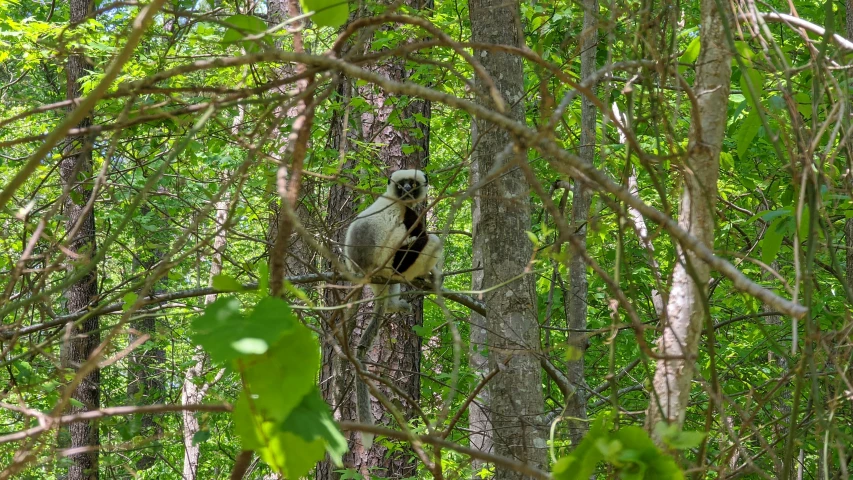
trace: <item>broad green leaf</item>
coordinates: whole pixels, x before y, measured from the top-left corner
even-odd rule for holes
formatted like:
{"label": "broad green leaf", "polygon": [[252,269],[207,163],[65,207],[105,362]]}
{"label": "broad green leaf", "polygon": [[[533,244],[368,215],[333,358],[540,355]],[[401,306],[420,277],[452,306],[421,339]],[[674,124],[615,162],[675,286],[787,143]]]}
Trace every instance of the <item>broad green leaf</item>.
{"label": "broad green leaf", "polygon": [[[222,38],[222,43],[226,44],[232,44],[240,41],[247,36],[255,35],[267,30],[267,24],[261,19],[254,16],[237,14],[229,17],[223,21],[234,26],[232,28],[228,28]],[[248,52],[257,52],[259,48],[258,44],[253,41],[245,41],[240,44]],[[265,36],[262,41],[270,42]]]}
{"label": "broad green leaf", "polygon": [[720,152],[720,160],[721,168],[728,170],[732,170],[734,167],[734,157],[728,152]]}
{"label": "broad green leaf", "polygon": [[[759,71],[750,68],[742,73],[740,80],[740,87],[747,102],[751,109],[758,109],[763,92],[764,77]],[[757,96],[754,99],[747,83],[748,80]]]}
{"label": "broad green leaf", "polygon": [[[747,42],[741,41],[735,41],[734,43],[737,54],[746,67],[752,67],[753,63],[752,61],[754,54],[752,49]],[[733,58],[732,61],[732,66],[738,66],[737,59]]]}
{"label": "broad green leaf", "polygon": [[738,131],[735,135],[738,156],[741,160],[745,160],[745,155],[761,126],[761,121],[756,111],[752,110]]}
{"label": "broad green leaf", "polygon": [[262,297],[266,297],[269,293],[269,267],[266,261],[261,261],[258,267],[258,294]]}
{"label": "broad green leaf", "polygon": [[423,338],[427,338],[431,335],[432,331],[432,329],[431,328],[419,325],[414,325],[413,327],[412,325],[412,330],[419,336]]}
{"label": "broad green leaf", "polygon": [[245,388],[254,412],[262,415],[264,419],[283,421],[301,401],[303,396],[314,388],[315,380],[320,364],[319,348],[316,340],[311,332],[301,324],[297,325],[264,355],[255,355],[240,361],[240,369],[243,374]]}
{"label": "broad green leaf", "polygon": [[674,449],[684,450],[698,447],[707,435],[705,432],[695,431],[681,431],[672,438],[670,438],[667,444]]}
{"label": "broad green leaf", "polygon": [[603,458],[600,451],[595,447],[596,441],[608,434],[604,425],[607,420],[607,416],[600,416],[593,423],[590,429],[571,454],[559,460],[554,466],[552,470],[555,480],[588,479],[594,471],[596,466]]}
{"label": "broad green leaf", "polygon": [[217,290],[225,292],[240,292],[244,290],[242,284],[235,279],[229,276],[222,274],[213,277],[212,282],[212,287]]}
{"label": "broad green leaf", "polygon": [[775,259],[781,246],[784,236],[784,231],[780,227],[782,222],[787,217],[780,217],[775,220],[768,226],[761,244],[762,249],[761,254],[762,261],[766,264],[772,263]]}
{"label": "broad green leaf", "polygon": [[122,309],[124,311],[128,311],[133,305],[137,301],[138,295],[133,292],[129,292],[122,297],[123,302]]}
{"label": "broad green leaf", "polygon": [[802,115],[804,119],[809,120],[812,116],[812,101],[810,95],[804,92],[798,92],[793,95],[793,98],[797,105],[798,112]]}
{"label": "broad green leaf", "polygon": [[311,18],[314,23],[319,26],[325,26],[335,28],[339,27],[347,21],[349,14],[348,2],[345,0],[300,0],[303,12],[312,14]]}
{"label": "broad green leaf", "polygon": [[[275,344],[298,324],[286,302],[278,298],[272,297],[263,298],[249,315],[244,317],[241,311],[240,301],[233,297],[221,297],[206,308],[203,315],[193,320],[192,327],[195,333],[192,337],[193,341],[204,348],[215,362],[229,362],[242,356],[251,355],[246,349],[251,349],[252,342],[257,346],[256,340],[260,340],[269,345]],[[253,339],[249,344],[240,342],[245,339]]]}
{"label": "broad green leaf", "polygon": [[782,217],[786,217],[790,216],[792,212],[790,208],[784,207],[779,209],[773,210],[767,210],[761,211],[749,219],[748,218],[747,223],[751,223],[759,219],[759,218],[764,220],[770,222],[777,218]]}
{"label": "broad green leaf", "polygon": [[800,219],[800,222],[798,230],[799,239],[802,240],[807,238],[808,236],[810,225],[810,209],[806,206],[804,206]]}
{"label": "broad green leaf", "polygon": [[193,436],[192,440],[192,444],[195,445],[202,443],[208,440],[211,436],[210,430],[198,430]]}
{"label": "broad green leaf", "polygon": [[[292,433],[309,442],[321,439],[325,442],[326,449],[337,466],[342,466],[342,456],[347,450],[347,443],[333,419],[328,406],[321,397],[318,389],[314,387],[312,391],[303,397],[302,401],[291,413],[281,426],[282,430]],[[315,462],[323,459],[318,457]]]}
{"label": "broad green leaf", "polygon": [[686,49],[683,55],[679,59],[680,63],[692,63],[696,61],[700,52],[700,37],[697,35],[690,43]]}

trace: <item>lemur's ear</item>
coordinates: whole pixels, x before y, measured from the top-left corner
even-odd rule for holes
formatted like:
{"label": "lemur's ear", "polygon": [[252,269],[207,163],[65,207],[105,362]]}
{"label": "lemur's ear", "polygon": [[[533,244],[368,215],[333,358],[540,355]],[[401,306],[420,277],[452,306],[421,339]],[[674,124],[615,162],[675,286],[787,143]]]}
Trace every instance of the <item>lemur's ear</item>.
{"label": "lemur's ear", "polygon": [[390,184],[391,182],[391,178],[389,175],[387,182],[387,184]]}
{"label": "lemur's ear", "polygon": [[425,172],[424,174],[425,180],[425,184],[429,184],[429,177]]}

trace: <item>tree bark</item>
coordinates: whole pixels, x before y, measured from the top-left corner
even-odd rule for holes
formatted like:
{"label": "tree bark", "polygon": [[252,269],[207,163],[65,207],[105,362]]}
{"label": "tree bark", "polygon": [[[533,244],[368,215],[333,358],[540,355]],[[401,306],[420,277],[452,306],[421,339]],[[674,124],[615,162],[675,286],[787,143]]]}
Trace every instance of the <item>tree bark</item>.
{"label": "tree bark", "polygon": [[[571,419],[567,422],[568,433],[573,445],[578,445],[587,431],[586,412],[587,395],[585,386],[584,365],[584,356],[588,342],[585,332],[587,321],[588,288],[587,269],[582,252],[572,253],[569,266],[570,280],[570,289],[567,314],[567,327],[571,330],[566,341],[574,351],[566,364],[566,376],[568,381],[576,387],[574,395],[566,399],[566,411],[564,416]],[[598,6],[597,0],[584,0],[583,6],[584,12],[581,48],[581,79],[586,80],[594,74],[598,40],[597,28]],[[582,111],[581,116],[580,159],[587,164],[592,164],[595,156],[597,110],[591,100],[583,95],[581,105]],[[587,226],[591,199],[590,190],[582,183],[576,180],[573,187],[572,222],[573,235],[581,245],[586,245],[587,237]]]}
{"label": "tree bark", "polygon": [[[732,53],[729,48],[723,23],[723,15],[731,22],[732,16],[728,2],[720,2],[725,11],[718,11],[716,0],[701,0],[700,47],[694,90],[698,105],[691,130],[686,161],[683,170],[683,190],[680,203],[679,225],[710,248],[714,246],[714,217],[719,171],[719,156],[726,124]],[[652,428],[660,421],[683,425],[698,351],[698,345],[703,322],[708,313],[705,309],[707,302],[709,274],[708,266],[691,253],[686,253],[679,247],[663,328],[663,333],[658,343],[658,353],[666,358],[658,359],[653,384],[654,394],[647,414],[647,427]]]}
{"label": "tree bark", "polygon": [[[156,339],[156,316],[150,313],[132,321],[131,326],[134,331],[129,335],[128,342],[133,343],[139,335],[149,335],[149,340],[142,344],[128,356],[128,378],[127,393],[130,405],[150,405],[162,402],[164,395],[164,378],[162,370],[165,362],[165,352]],[[134,258],[135,270],[149,271],[162,257],[162,251],[156,247],[152,248],[149,237],[141,230],[137,237],[137,252]],[[154,414],[143,414],[141,420],[141,428],[138,434],[144,437],[159,436],[163,431],[162,427],[154,421]],[[144,470],[153,466],[157,458],[150,450],[156,446],[156,443],[147,448],[140,450],[141,455],[135,463],[135,470]],[[164,280],[160,279],[152,290],[154,295],[163,293]],[[144,218],[151,212],[150,207],[146,204],[140,208],[140,215]]]}
{"label": "tree bark", "polygon": [[[539,468],[546,465],[546,442],[541,430],[543,405],[541,373],[538,356],[540,349],[534,278],[530,274],[511,281],[528,268],[527,262],[532,256],[532,246],[525,232],[531,228],[529,186],[522,171],[516,166],[509,165],[507,169],[492,179],[491,170],[516,162],[526,162],[526,153],[511,145],[512,140],[507,132],[485,123],[477,122],[478,141],[472,154],[481,181],[493,179],[480,189],[480,215],[473,227],[481,241],[476,244],[482,256],[484,289],[501,286],[485,294],[489,369],[501,368],[501,372],[489,384],[489,415],[493,428],[494,453],[523,461]],[[473,42],[521,46],[520,6],[518,1],[490,0],[468,0]],[[474,51],[474,57],[479,60],[508,105],[508,115],[519,122],[525,120],[524,105],[523,65],[519,57],[504,53]],[[496,480],[523,478],[516,472],[498,468],[495,475]],[[493,107],[493,103],[481,96],[477,98],[481,104]],[[479,77],[476,84],[481,91],[487,91]]]}
{"label": "tree bark", "polygon": [[[185,372],[181,397],[181,405],[187,405],[201,404],[211,384],[198,381],[204,375],[208,357],[203,349],[197,347],[192,357],[193,363]],[[200,430],[200,424],[195,412],[189,411],[182,411],[183,428],[182,435],[185,448],[183,466],[183,480],[196,480],[198,473],[200,454],[200,446],[194,442],[194,437]],[[211,258],[211,265],[208,284],[212,286],[214,277],[222,272],[222,258],[227,242],[227,232],[226,225],[228,213],[228,198],[223,198],[215,205],[215,227],[218,231],[214,237],[213,246],[214,253]],[[216,294],[205,295],[204,304],[208,305],[214,302],[217,298]]]}
{"label": "tree bark", "polygon": [[[470,405],[468,410],[470,437],[469,443],[472,448],[484,452],[491,453],[493,446],[492,426],[488,413],[490,401],[488,388],[483,388],[475,399]],[[487,351],[487,337],[488,327],[485,317],[472,311],[470,322],[469,353],[469,366],[478,378],[484,378],[489,372],[489,365]],[[472,267],[476,269],[472,273],[472,291],[483,290],[483,250],[482,239],[477,230],[477,226],[482,220],[482,199],[478,193],[473,196],[472,215],[472,223],[474,227],[472,233]],[[480,182],[479,163],[476,157],[472,157],[471,165],[470,184],[475,185]],[[485,466],[485,462],[473,459],[472,464],[473,479],[482,478],[477,474]],[[472,146],[479,142],[476,124],[472,124]]]}
{"label": "tree bark", "polygon": [[[324,317],[323,328],[322,357],[320,376],[320,388],[323,398],[330,406],[336,421],[357,419],[357,412],[353,393],[355,376],[351,366],[335,352],[334,345],[346,340],[350,333],[346,328],[351,322],[345,310]],[[330,251],[342,258],[342,249],[347,225],[355,216],[354,195],[352,189],[347,187],[348,178],[341,178],[339,182],[333,183],[329,190],[325,226],[326,232],[324,236]],[[335,111],[331,120],[328,147],[342,154],[350,149],[348,140],[356,130],[345,126],[350,120],[348,105],[352,90],[350,79],[343,78],[337,92],[346,111]],[[340,305],[344,298],[343,281],[324,290],[325,305]],[[334,464],[328,459],[318,464],[316,475],[317,480],[330,480],[339,478]],[[343,458],[344,465],[353,465],[356,458],[354,448],[359,437],[356,432],[345,432],[350,448]],[[346,160],[342,167],[343,171],[353,168],[354,164],[353,160]],[[327,262],[326,268],[333,269],[331,262]],[[354,347],[357,343],[349,342]]]}
{"label": "tree bark", "polygon": [[[84,310],[97,301],[97,274],[94,265],[85,265],[95,255],[96,247],[94,207],[87,209],[86,205],[92,193],[92,147],[88,138],[84,136],[70,137],[60,165],[60,173],[63,186],[69,192],[64,201],[64,214],[67,218],[66,227],[68,250],[81,256],[83,261],[69,259],[68,273],[72,273],[79,268],[88,268],[88,273],[67,288],[65,293],[69,313]],[[84,449],[85,451],[71,455],[67,475],[68,480],[94,480],[98,478],[99,441],[97,420],[75,423],[68,426],[72,449]],[[71,367],[76,369],[85,362],[100,343],[99,317],[94,316],[73,325],[66,358]],[[98,409],[100,405],[100,371],[96,368],[84,376],[72,394],[72,398],[83,406],[70,406],[69,413]],[[81,78],[86,74],[87,64],[83,55],[73,54],[68,57],[66,69],[67,86],[66,99],[73,99],[82,95]],[[69,22],[73,24],[83,21],[91,11],[91,0],[71,0]],[[84,119],[77,127],[86,128],[92,124],[91,116]]]}
{"label": "tree bark", "polygon": [[[845,223],[846,243],[846,280],[849,288],[853,288],[853,218],[848,218]],[[846,0],[846,35],[848,39],[853,40],[853,0]],[[847,146],[848,168],[853,164],[853,138],[847,138]]]}

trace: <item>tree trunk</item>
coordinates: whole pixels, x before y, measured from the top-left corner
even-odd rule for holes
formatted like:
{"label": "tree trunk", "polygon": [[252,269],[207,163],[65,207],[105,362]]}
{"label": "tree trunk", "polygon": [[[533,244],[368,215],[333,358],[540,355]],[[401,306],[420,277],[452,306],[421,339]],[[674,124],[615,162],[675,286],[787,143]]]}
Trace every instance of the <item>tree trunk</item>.
{"label": "tree trunk", "polygon": [[[344,154],[354,144],[347,140],[354,134],[360,134],[363,141],[382,145],[377,155],[388,173],[401,169],[424,168],[429,149],[429,124],[421,124],[414,115],[430,118],[430,102],[412,98],[399,114],[400,122],[412,128],[395,128],[389,125],[389,118],[399,106],[388,101],[389,95],[370,84],[354,91],[346,78],[339,93],[346,109],[351,90],[374,107],[359,118],[352,118],[347,114],[336,114],[332,122],[330,147]],[[377,335],[373,347],[367,354],[367,367],[372,373],[389,379],[414,402],[420,401],[420,369],[421,339],[411,328],[423,322],[423,301],[412,299],[413,315],[396,314]],[[388,478],[403,478],[415,476],[417,466],[409,449],[396,449],[389,453],[388,449],[377,442],[369,449],[363,449],[358,434],[348,434],[350,450],[343,458],[345,467],[355,469],[368,477],[370,473]],[[324,398],[332,407],[336,420],[355,420],[357,416],[354,398],[355,379],[351,366],[336,355],[331,345],[324,344],[320,383]],[[332,245],[341,245],[347,224],[355,215],[352,190],[343,183],[331,186],[326,223],[329,228],[329,240]],[[365,305],[357,310],[354,324],[349,317],[326,326],[331,331],[343,328],[344,323],[355,327],[355,331],[345,331],[345,339],[353,352],[360,341],[357,335],[371,318],[372,305]],[[410,75],[402,59],[394,58],[374,69],[378,73],[395,81],[405,81]],[[400,407],[407,418],[413,417],[413,406],[380,384],[379,389]],[[371,395],[372,410],[377,424],[394,425],[393,419]],[[317,479],[334,479],[340,477],[329,462],[322,462],[317,471]],[[339,304],[342,300],[335,290],[329,289],[326,294],[327,305]],[[417,9],[432,8],[432,2],[410,1],[406,4]],[[415,147],[412,153],[404,153],[404,146]],[[344,124],[345,119],[354,121],[359,127]],[[353,168],[353,163],[347,160],[344,169]]]}
{"label": "tree trunk", "polygon": [[[431,104],[427,101],[411,98],[399,116],[403,126],[411,121],[412,128],[395,128],[387,124],[394,109],[388,99],[390,95],[380,91],[364,97],[374,106],[374,110],[362,115],[362,126],[365,138],[374,138],[383,146],[378,152],[380,162],[387,166],[387,173],[403,169],[424,169],[429,151],[429,125],[415,121],[415,114],[430,118]],[[413,314],[396,313],[378,333],[374,345],[367,358],[373,365],[367,368],[373,373],[389,379],[414,402],[420,403],[421,339],[412,328],[423,324],[423,297],[407,299],[412,307]],[[404,478],[416,476],[417,471],[413,453],[409,448],[397,449],[389,454],[388,449],[375,441],[373,445],[365,454],[361,467],[363,473],[377,469],[388,478]],[[404,82],[411,73],[404,68],[405,62],[400,59],[395,59],[378,69],[380,73],[393,80]],[[380,384],[380,390],[400,407],[407,419],[413,418],[415,410],[409,402],[399,398],[390,390]],[[378,424],[395,425],[394,420],[378,401],[371,397],[374,416]],[[413,147],[414,151],[409,154],[403,152],[404,144]],[[402,293],[413,289],[403,285]]]}
{"label": "tree trunk", "polygon": [[[199,380],[204,374],[208,355],[199,346],[193,355],[193,363],[185,373],[181,398],[181,405],[190,405],[201,404],[204,397],[211,384],[207,383],[199,384]],[[182,411],[183,429],[182,433],[185,449],[183,467],[183,480],[193,480],[197,479],[200,454],[200,446],[194,442],[194,437],[200,430],[200,425],[195,412],[187,411]],[[213,285],[213,278],[222,272],[222,256],[227,243],[227,231],[226,226],[228,211],[228,198],[223,198],[215,205],[215,227],[218,231],[215,235],[213,245],[214,252],[211,258],[211,265],[208,284]],[[213,303],[217,299],[217,294],[207,294],[204,300],[205,306]]]}
{"label": "tree trunk", "polygon": [[[471,448],[484,452],[491,453],[493,444],[492,437],[492,426],[488,414],[490,401],[488,388],[483,388],[475,399],[470,405],[468,411]],[[469,366],[477,378],[484,378],[489,372],[489,365],[487,353],[487,325],[486,318],[472,311],[470,322],[469,355]],[[477,193],[473,196],[472,215],[472,224],[474,228],[472,232],[472,267],[479,270],[472,271],[472,291],[483,290],[483,251],[482,238],[479,234],[476,227],[482,220],[481,196]],[[471,165],[470,184],[475,185],[480,182],[479,163],[476,157],[472,157]],[[482,478],[477,474],[485,466],[485,462],[473,459],[472,464],[473,479]],[[472,144],[476,145],[479,141],[476,129],[476,124],[472,124]]]}
{"label": "tree trunk", "polygon": [[[474,228],[481,240],[477,244],[484,268],[482,284],[483,289],[501,286],[485,294],[489,370],[500,367],[501,371],[489,384],[489,414],[493,427],[494,453],[514,458],[537,467],[546,466],[546,442],[541,430],[543,405],[541,373],[538,356],[540,349],[534,277],[526,274],[522,279],[510,280],[526,271],[528,261],[532,256],[532,246],[525,232],[531,228],[529,186],[522,171],[517,167],[510,167],[480,189],[480,214]],[[469,0],[472,41],[521,47],[520,5],[517,1],[492,0]],[[475,51],[474,55],[491,77],[510,110],[507,114],[517,121],[525,121],[524,104],[523,66],[520,57],[504,53]],[[477,122],[478,141],[472,154],[481,182],[490,179],[490,173],[498,163],[526,162],[526,153],[511,145],[509,133],[484,123]],[[494,478],[498,480],[523,478],[516,472],[498,468]],[[492,102],[479,96],[478,102],[493,107]],[[476,84],[481,91],[487,91],[479,77]]]}
{"label": "tree trunk", "polygon": [[[686,164],[683,169],[683,185],[678,222],[680,226],[709,247],[713,249],[714,217],[719,169],[719,156],[726,124],[732,54],[726,39],[722,16],[726,15],[730,24],[732,16],[727,2],[720,2],[726,10],[718,11],[716,0],[701,0],[700,47],[694,91],[698,104],[698,124],[694,123],[691,129]],[[682,425],[684,420],[698,351],[698,345],[703,322],[708,313],[705,309],[707,302],[709,274],[708,266],[693,255],[678,248],[678,262],[675,267],[662,335],[658,343],[658,353],[666,358],[658,359],[653,384],[654,394],[647,414],[647,427],[652,428],[660,421]]]}
{"label": "tree trunk", "polygon": [[[585,333],[587,318],[588,286],[587,269],[581,252],[572,254],[570,261],[570,291],[568,300],[567,327],[571,330],[566,341],[574,351],[566,363],[566,377],[571,384],[577,387],[573,396],[566,399],[566,410],[564,416],[571,419],[567,424],[569,436],[573,445],[578,445],[587,431],[586,412],[586,404],[587,398],[584,373],[584,356],[588,341]],[[581,79],[586,80],[594,74],[598,39],[597,29],[598,5],[597,0],[583,0],[584,13],[581,49]],[[591,100],[583,95],[582,100],[580,151],[580,160],[591,165],[594,159],[596,142],[596,124],[597,110]],[[587,237],[587,227],[591,197],[588,189],[581,182],[575,181],[573,187],[572,222],[573,236],[578,240],[580,245],[586,245]]]}
{"label": "tree trunk", "polygon": [[[156,339],[156,317],[150,312],[132,321],[131,326],[134,332],[129,335],[128,342],[133,343],[139,335],[150,335],[150,339],[135,349],[128,357],[128,377],[127,393],[130,405],[150,405],[162,402],[164,395],[164,378],[162,370],[165,362],[165,352]],[[150,237],[140,230],[136,239],[136,255],[134,259],[135,269],[149,271],[162,257],[162,252],[159,248],[150,246]],[[158,436],[163,432],[162,426],[155,423],[153,414],[144,414],[141,418],[141,427],[138,435],[145,437]],[[152,466],[158,458],[150,451],[157,446],[153,444],[140,451],[141,455],[135,463],[135,470],[144,470]],[[155,288],[163,285],[164,281],[160,279],[150,293],[155,294],[163,293],[163,288]],[[150,213],[150,207],[146,204],[140,208],[140,214],[143,218]]]}
{"label": "tree trunk", "polygon": [[[853,288],[853,217],[846,220],[845,228],[846,238],[846,280],[849,288]],[[846,0],[846,32],[847,38],[853,40],[853,0]],[[853,139],[848,137],[847,140],[847,146],[848,168],[853,162]]]}
{"label": "tree trunk", "polygon": [[[94,207],[87,209],[86,205],[92,193],[92,160],[91,145],[85,136],[70,137],[60,165],[60,171],[63,187],[69,191],[64,203],[64,214],[67,218],[66,228],[69,251],[81,255],[83,262],[68,258],[69,274],[80,268],[88,268],[88,273],[67,288],[66,295],[68,313],[85,310],[97,301],[97,274],[94,265],[85,265],[94,256],[96,249]],[[86,450],[70,456],[71,462],[68,468],[67,480],[98,479],[99,440],[97,420],[74,423],[68,426],[71,441],[70,448]],[[99,320],[97,316],[92,316],[74,325],[66,358],[71,367],[76,369],[85,362],[100,343]],[[72,398],[83,406],[70,406],[70,413],[99,409],[100,405],[100,371],[96,368],[84,376],[72,394]],[[68,59],[66,68],[67,82],[66,99],[74,99],[82,95],[81,77],[86,74],[87,64],[83,55],[71,54]],[[91,0],[70,0],[70,24],[81,22],[90,14]],[[92,125],[92,117],[87,117],[77,126],[83,128]]]}
{"label": "tree trunk", "polygon": [[[346,360],[335,353],[332,336],[336,334],[337,342],[345,341],[350,333],[346,327],[350,322],[348,311],[332,312],[324,318],[323,329],[322,358],[320,376],[320,387],[323,398],[330,406],[336,421],[357,419],[357,413],[353,391],[355,379],[354,372]],[[331,185],[327,205],[325,238],[331,251],[339,257],[343,257],[341,245],[344,241],[347,224],[353,219],[355,214],[354,195],[352,189],[347,187],[348,179],[342,177],[340,181]],[[348,105],[352,89],[350,80],[343,77],[337,93],[347,112],[335,111],[331,120],[329,144],[329,149],[343,153],[351,149],[348,140],[357,129],[346,127],[344,122],[350,120]],[[324,290],[325,305],[339,305],[343,303],[344,291],[340,287],[346,283],[340,283]],[[330,480],[339,478],[334,464],[328,459],[318,464],[316,475],[317,480]],[[343,463],[348,466],[356,463],[355,445],[359,438],[359,434],[352,432],[345,432],[350,449],[344,456]],[[350,170],[354,165],[353,160],[347,160],[343,166],[343,170]],[[326,268],[332,269],[332,262],[327,262]],[[351,341],[353,347],[358,344]]]}

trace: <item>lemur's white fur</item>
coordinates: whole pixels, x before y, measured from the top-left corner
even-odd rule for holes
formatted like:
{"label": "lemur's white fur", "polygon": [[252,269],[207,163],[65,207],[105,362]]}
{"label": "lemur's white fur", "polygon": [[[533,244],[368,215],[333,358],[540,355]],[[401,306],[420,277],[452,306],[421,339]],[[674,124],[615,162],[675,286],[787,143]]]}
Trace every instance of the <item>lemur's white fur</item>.
{"label": "lemur's white fur", "polygon": [[[423,226],[424,222],[410,206],[425,200],[428,183],[428,177],[419,170],[403,170],[392,173],[385,194],[358,215],[348,228],[345,241],[345,256],[348,267],[355,273],[408,281],[431,274],[434,285],[442,280],[437,264],[443,252],[442,242],[436,235],[427,234]],[[356,355],[357,362],[364,368],[364,361],[378,331],[383,312],[411,311],[410,305],[400,298],[400,283],[388,286],[381,284],[369,284],[376,298],[387,297],[385,301],[376,300],[373,316],[362,332]],[[356,386],[356,404],[359,421],[366,424],[374,424],[368,387],[364,381],[357,381]],[[365,449],[370,448],[373,440],[373,434],[362,432],[362,442]]]}
{"label": "lemur's white fur", "polygon": [[[348,267],[356,273],[410,281],[416,278],[432,275],[434,280],[438,280],[440,273],[436,267],[443,250],[442,241],[435,235],[426,235],[426,244],[417,255],[415,262],[403,272],[395,272],[392,267],[394,256],[401,248],[405,249],[417,240],[416,232],[411,232],[404,222],[406,209],[425,200],[428,186],[426,174],[419,170],[401,170],[393,173],[390,178],[384,195],[378,198],[365,210],[358,215],[348,228],[345,241],[345,256]],[[375,296],[389,296],[386,306],[388,312],[406,311],[410,310],[409,304],[400,298],[400,284],[389,285],[371,284],[371,288]],[[412,198],[400,198],[401,185],[406,183],[417,185]]]}

